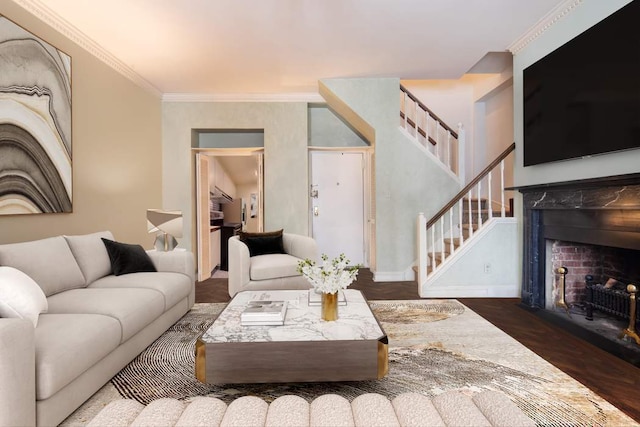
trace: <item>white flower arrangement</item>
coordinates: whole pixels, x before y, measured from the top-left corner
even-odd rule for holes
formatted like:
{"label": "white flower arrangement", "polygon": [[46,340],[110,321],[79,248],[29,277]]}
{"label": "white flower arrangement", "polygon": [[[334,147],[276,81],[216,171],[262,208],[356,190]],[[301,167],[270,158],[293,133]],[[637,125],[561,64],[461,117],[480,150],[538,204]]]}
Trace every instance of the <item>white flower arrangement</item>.
{"label": "white flower arrangement", "polygon": [[342,289],[346,289],[356,278],[360,265],[349,266],[350,261],[342,254],[330,261],[326,254],[321,254],[322,263],[316,266],[316,262],[306,259],[298,263],[298,270],[304,277],[308,279],[312,286],[315,288],[316,292],[323,293],[333,294]]}

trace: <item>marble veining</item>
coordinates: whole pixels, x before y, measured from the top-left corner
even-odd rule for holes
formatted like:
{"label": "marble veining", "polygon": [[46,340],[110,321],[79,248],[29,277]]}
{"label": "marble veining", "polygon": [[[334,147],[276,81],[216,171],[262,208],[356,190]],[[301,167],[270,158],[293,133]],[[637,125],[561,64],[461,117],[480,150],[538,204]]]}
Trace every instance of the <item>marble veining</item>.
{"label": "marble veining", "polygon": [[[359,291],[346,289],[345,294],[347,304],[338,308],[338,320],[328,322],[321,319],[321,306],[308,306],[308,291],[247,291],[238,293],[201,338],[204,343],[211,344],[229,342],[262,342],[348,340],[368,340],[377,339],[385,335],[375,318],[368,304]],[[288,307],[284,326],[251,326],[247,327],[240,324],[240,315],[249,301],[256,300],[288,300]]]}

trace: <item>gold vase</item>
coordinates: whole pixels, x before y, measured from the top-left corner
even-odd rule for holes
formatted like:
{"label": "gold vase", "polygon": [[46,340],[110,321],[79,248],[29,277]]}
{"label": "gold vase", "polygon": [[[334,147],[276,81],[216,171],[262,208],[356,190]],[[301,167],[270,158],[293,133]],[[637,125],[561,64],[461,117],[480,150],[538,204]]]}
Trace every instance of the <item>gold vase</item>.
{"label": "gold vase", "polygon": [[328,293],[322,293],[321,306],[322,319],[326,321],[333,321],[337,320],[338,316],[338,292],[332,294]]}

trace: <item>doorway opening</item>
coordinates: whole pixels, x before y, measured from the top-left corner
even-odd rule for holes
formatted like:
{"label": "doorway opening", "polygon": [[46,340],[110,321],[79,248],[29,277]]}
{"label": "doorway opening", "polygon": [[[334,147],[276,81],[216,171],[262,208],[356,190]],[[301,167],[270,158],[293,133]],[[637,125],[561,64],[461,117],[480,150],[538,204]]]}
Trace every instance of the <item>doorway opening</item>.
{"label": "doorway opening", "polygon": [[197,252],[197,280],[201,281],[209,278],[216,273],[225,275],[228,266],[227,247],[228,239],[240,231],[263,231],[263,160],[264,130],[207,129],[194,131],[197,147],[193,149],[195,160],[195,212]]}

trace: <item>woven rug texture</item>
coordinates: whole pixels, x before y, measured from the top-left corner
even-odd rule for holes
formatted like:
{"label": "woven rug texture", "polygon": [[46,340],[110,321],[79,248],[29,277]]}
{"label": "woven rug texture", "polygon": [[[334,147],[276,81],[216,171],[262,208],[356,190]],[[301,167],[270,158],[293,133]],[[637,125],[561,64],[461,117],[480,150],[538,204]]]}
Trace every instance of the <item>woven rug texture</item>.
{"label": "woven rug texture", "polygon": [[332,383],[240,384],[221,386],[200,383],[194,376],[194,348],[196,340],[213,322],[226,304],[198,304],[111,380],[109,384],[67,420],[64,425],[75,425],[76,421],[88,419],[111,399],[121,397],[133,399],[146,404],[156,399],[169,397],[184,400],[197,396],[213,396],[229,403],[240,396],[255,395],[269,402],[282,395],[293,394],[311,401],[322,394],[333,393],[341,395],[350,400],[364,393],[379,393],[391,398],[405,392],[417,392],[430,396],[454,389],[470,393],[485,389],[502,391],[522,410],[540,426],[629,426],[637,424],[613,406],[553,366],[457,301],[453,300],[417,300],[413,301],[373,301],[369,304],[389,337],[389,375],[381,380]]}

